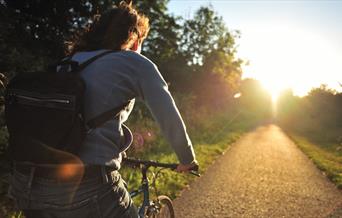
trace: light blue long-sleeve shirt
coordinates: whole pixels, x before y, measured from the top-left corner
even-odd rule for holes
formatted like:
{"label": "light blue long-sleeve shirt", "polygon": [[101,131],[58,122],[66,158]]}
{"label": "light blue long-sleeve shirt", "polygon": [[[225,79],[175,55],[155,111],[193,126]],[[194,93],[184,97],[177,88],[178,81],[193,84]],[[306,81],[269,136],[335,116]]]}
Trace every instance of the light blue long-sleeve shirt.
{"label": "light blue long-sleeve shirt", "polygon": [[[133,100],[126,110],[122,111],[119,117],[111,119],[99,127],[91,130],[87,135],[84,144],[80,150],[79,155],[82,161],[87,164],[94,164],[114,166],[119,170],[122,157],[121,152],[124,146],[120,137],[126,133],[126,138],[129,133],[127,128],[123,124],[127,119],[133,108],[135,98],[140,98],[146,103],[154,118],[158,123],[164,135],[173,148],[181,164],[188,164],[195,160],[195,156],[194,151],[183,121],[179,112],[164,80],[154,63],[144,56],[132,51],[118,51],[120,52],[111,53],[101,57],[86,67],[81,73],[86,85],[84,112],[86,122],[104,112],[117,107],[131,100]],[[96,55],[106,51],[104,50],[87,52],[80,52],[75,54],[72,59],[81,63]]]}

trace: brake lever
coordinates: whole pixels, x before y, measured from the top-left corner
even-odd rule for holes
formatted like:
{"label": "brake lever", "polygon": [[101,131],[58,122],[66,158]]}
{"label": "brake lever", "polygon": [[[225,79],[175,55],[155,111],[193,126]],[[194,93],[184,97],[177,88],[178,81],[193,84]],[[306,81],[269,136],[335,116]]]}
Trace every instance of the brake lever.
{"label": "brake lever", "polygon": [[200,177],[201,176],[199,172],[199,165],[195,164],[197,165],[195,165],[190,169],[189,173],[198,177]]}
{"label": "brake lever", "polygon": [[191,170],[189,173],[195,176],[200,177],[201,177],[201,174],[197,171]]}

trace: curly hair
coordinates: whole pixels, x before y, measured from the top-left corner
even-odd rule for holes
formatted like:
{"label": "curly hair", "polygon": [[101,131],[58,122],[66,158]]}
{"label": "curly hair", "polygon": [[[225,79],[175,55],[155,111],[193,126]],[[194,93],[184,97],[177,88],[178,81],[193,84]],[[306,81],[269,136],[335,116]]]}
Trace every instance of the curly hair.
{"label": "curly hair", "polygon": [[71,53],[82,51],[89,51],[101,49],[122,50],[120,49],[129,48],[133,45],[134,41],[139,40],[140,44],[145,39],[149,31],[149,19],[144,15],[138,12],[132,5],[131,0],[129,4],[123,1],[117,6],[116,6],[94,19],[94,23],[87,29],[77,37],[75,38],[74,42],[71,46]]}

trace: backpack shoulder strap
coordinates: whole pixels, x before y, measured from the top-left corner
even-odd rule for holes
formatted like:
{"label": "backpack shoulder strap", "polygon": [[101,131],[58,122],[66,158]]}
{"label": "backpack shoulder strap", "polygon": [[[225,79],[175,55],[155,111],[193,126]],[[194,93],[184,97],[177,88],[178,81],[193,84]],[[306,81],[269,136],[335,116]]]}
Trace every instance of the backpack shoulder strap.
{"label": "backpack shoulder strap", "polygon": [[70,70],[73,72],[78,72],[82,70],[90,64],[99,58],[104,56],[110,53],[114,53],[119,51],[117,50],[108,50],[110,51],[106,51],[94,56],[86,61],[84,63],[80,64],[76,61],[74,61],[72,60],[72,56],[69,56],[63,59],[58,65],[61,67],[59,71],[65,71],[63,72]]}
{"label": "backpack shoulder strap", "polygon": [[79,65],[78,66],[77,71],[81,71],[82,70],[87,66],[99,58],[104,56],[110,53],[114,53],[119,51],[117,50],[108,50],[110,51],[106,51],[97,55],[96,55],[93,57],[89,59],[83,63]]}
{"label": "backpack shoulder strap", "polygon": [[131,103],[131,101],[128,101],[128,102],[113,109],[107,111],[90,120],[86,123],[87,127],[91,129],[96,128],[100,126],[110,119],[115,117],[119,116],[121,111],[126,109]]}

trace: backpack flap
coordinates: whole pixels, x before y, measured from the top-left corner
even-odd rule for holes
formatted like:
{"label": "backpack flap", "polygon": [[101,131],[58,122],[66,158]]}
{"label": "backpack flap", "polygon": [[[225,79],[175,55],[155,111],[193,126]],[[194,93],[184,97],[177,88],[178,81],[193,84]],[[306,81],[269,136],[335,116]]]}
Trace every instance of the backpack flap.
{"label": "backpack flap", "polygon": [[[81,113],[82,99],[85,88],[83,81],[77,78],[77,74],[71,74],[67,76],[62,76],[55,73],[46,73],[42,75],[38,73],[30,76],[18,77],[10,83],[6,91],[5,110],[5,116],[10,138],[10,150],[15,160],[39,162],[48,157],[41,157],[45,154],[41,147],[48,147],[71,152],[75,152],[82,142],[67,139],[67,136],[73,131],[75,123],[80,128],[83,120],[79,114]],[[79,129],[80,134],[84,134],[85,130]]]}

